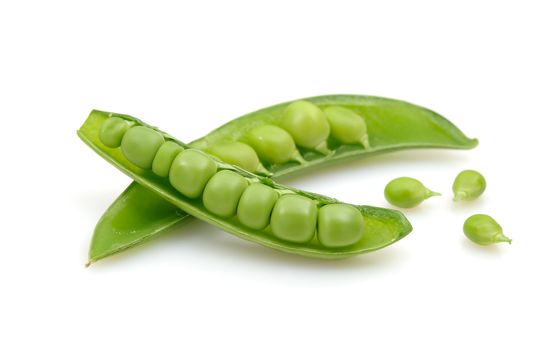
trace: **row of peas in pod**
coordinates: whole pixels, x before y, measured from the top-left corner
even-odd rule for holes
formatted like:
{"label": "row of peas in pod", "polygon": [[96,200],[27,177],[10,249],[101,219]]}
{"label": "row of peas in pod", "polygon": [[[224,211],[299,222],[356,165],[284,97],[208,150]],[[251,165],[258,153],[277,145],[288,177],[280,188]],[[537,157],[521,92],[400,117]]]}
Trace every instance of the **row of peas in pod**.
{"label": "row of peas in pod", "polygon": [[313,199],[288,190],[274,188],[261,182],[257,177],[245,176],[215,159],[198,150],[186,148],[171,140],[167,140],[163,134],[156,130],[119,117],[113,116],[105,121],[100,129],[99,138],[104,145],[113,148],[120,148],[125,158],[138,167],[149,170],[161,177],[168,179],[173,188],[189,199],[200,199],[207,211],[223,219],[237,218],[242,225],[254,230],[267,230],[279,239],[300,244],[312,241],[316,238],[323,246],[331,248],[345,247],[356,243],[362,238],[365,224],[361,212],[355,207],[347,204],[335,203],[322,205]]}
{"label": "row of peas in pod", "polygon": [[352,110],[338,106],[332,106],[322,109],[309,101],[296,101],[286,107],[277,124],[268,124],[254,127],[241,137],[241,141],[232,141],[209,146],[206,151],[228,163],[236,165],[248,171],[263,174],[268,173],[261,163],[260,159],[269,164],[279,164],[293,161],[301,163],[306,163],[297,147],[299,147],[323,154],[329,154],[328,141],[330,137],[343,144],[358,144],[368,149],[369,143],[366,124],[363,118]]}

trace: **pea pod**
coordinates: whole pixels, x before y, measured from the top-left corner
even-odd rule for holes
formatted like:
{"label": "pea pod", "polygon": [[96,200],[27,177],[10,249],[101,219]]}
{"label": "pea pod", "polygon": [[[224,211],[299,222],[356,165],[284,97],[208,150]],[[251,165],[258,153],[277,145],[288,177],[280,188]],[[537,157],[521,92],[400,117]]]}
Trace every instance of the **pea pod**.
{"label": "pea pod", "polygon": [[[377,250],[393,243],[406,236],[413,229],[401,212],[380,208],[345,204],[331,198],[281,185],[266,177],[259,176],[219,160],[189,146],[133,117],[98,111],[93,111],[78,132],[82,140],[101,156],[139,183],[170,203],[194,216],[237,236],[281,251],[319,258],[342,258]],[[248,186],[263,186],[279,196],[268,219],[269,225],[262,229],[253,228],[241,222],[235,213],[243,193]],[[172,142],[183,148],[173,161],[166,177],[160,176],[147,167],[165,142]],[[132,124],[123,137],[120,148],[114,148],[114,143],[106,144],[101,141],[100,132],[104,123],[112,118],[119,118]],[[328,233],[321,243],[317,234],[317,216],[323,232]],[[345,207],[353,209],[347,216]]]}
{"label": "pea pod", "polygon": [[[266,126],[283,126],[283,113],[292,102],[283,103],[259,110],[233,120],[194,142],[189,145],[209,152],[221,157],[228,162],[235,163],[229,152],[223,155],[221,149],[242,148],[234,154],[248,154],[236,160],[236,164],[276,179],[284,175],[302,171],[309,168],[329,164],[335,162],[379,153],[414,148],[434,148],[469,149],[477,146],[477,140],[468,138],[452,123],[438,114],[422,107],[398,100],[368,96],[348,95],[331,95],[302,99],[317,106],[324,111],[329,121],[331,129],[324,153],[301,146],[291,155],[292,161],[280,163],[265,160],[256,161],[251,150],[243,150],[249,143],[249,133],[256,128]],[[107,210],[96,226],[90,247],[89,258],[93,262],[135,246],[155,237],[176,224],[192,217],[177,207],[169,204],[150,190],[133,182]]]}

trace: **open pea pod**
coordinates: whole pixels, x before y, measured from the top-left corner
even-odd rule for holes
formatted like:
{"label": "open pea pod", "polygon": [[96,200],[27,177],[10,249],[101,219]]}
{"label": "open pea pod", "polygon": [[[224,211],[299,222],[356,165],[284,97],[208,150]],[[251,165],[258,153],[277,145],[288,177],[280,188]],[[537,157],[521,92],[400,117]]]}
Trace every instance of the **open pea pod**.
{"label": "open pea pod", "polygon": [[[294,103],[288,102],[262,109],[235,119],[188,145],[207,151],[232,163],[275,179],[286,174],[292,174],[316,166],[379,153],[405,149],[420,148],[470,149],[477,145],[477,140],[466,137],[454,124],[431,110],[402,101],[370,96],[348,95],[330,95],[302,99],[325,111],[331,128],[326,141],[326,150],[304,147],[297,144],[297,152],[291,161],[277,162],[267,157],[253,160],[252,154],[248,154],[242,159],[234,159],[226,150],[246,155],[243,148],[237,149],[238,143],[249,144],[252,130],[267,126],[287,128],[294,133],[291,123],[284,123],[285,114],[291,115]],[[140,244],[161,234],[171,227],[192,217],[147,188],[134,181],[107,210],[96,226],[90,247],[89,258],[93,262]]]}
{"label": "open pea pod", "polygon": [[196,217],[244,239],[286,252],[321,258],[341,258],[373,251],[394,243],[408,234],[412,228],[406,218],[398,211],[367,206],[358,206],[342,203],[335,199],[277,184],[269,178],[259,176],[219,160],[189,146],[133,117],[94,110],[77,133],[81,139],[101,156],[140,184],[168,202]]}

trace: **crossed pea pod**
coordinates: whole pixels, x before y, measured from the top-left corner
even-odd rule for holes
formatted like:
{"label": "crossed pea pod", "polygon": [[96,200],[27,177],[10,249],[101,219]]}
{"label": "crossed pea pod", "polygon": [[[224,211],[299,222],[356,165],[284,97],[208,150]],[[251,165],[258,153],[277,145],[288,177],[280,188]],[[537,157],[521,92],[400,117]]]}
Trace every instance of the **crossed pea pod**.
{"label": "crossed pea pod", "polygon": [[277,184],[272,179],[315,166],[376,153],[413,148],[439,148],[468,149],[477,146],[477,140],[467,138],[456,126],[435,112],[406,102],[369,96],[333,95],[315,97],[276,105],[237,118],[188,145],[130,116],[94,110],[78,132],[79,136],[99,154],[135,180],[109,208],[96,225],[88,258],[93,262],[140,244],[161,234],[180,221],[197,217],[240,237],[283,251],[321,258],[340,258],[377,250],[401,239],[411,231],[411,226],[402,213],[388,209],[352,205],[324,196]]}

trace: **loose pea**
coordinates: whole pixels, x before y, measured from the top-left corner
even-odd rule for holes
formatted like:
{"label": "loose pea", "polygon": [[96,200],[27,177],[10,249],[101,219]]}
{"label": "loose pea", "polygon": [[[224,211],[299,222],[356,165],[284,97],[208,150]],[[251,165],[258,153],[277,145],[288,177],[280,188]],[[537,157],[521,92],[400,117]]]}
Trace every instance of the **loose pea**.
{"label": "loose pea", "polygon": [[250,172],[259,173],[266,173],[266,170],[262,166],[257,155],[257,154],[253,148],[246,144],[241,142],[228,142],[218,144],[211,147],[208,152],[225,162],[238,166]]}
{"label": "loose pea", "polygon": [[186,149],[177,155],[172,164],[170,169],[169,178],[171,185],[184,195],[191,198],[196,198],[200,196],[206,184],[212,176],[216,173],[217,167],[215,162],[200,152],[190,149]]}
{"label": "loose pea", "polygon": [[285,109],[282,121],[283,126],[292,136],[296,144],[306,148],[313,149],[325,154],[329,153],[327,146],[327,139],[330,132],[330,128],[325,114],[315,105],[306,101],[297,101],[292,103]]}
{"label": "loose pea", "polygon": [[166,141],[159,149],[155,156],[153,161],[152,168],[153,172],[159,176],[164,177],[168,177],[170,169],[172,163],[176,157],[183,149],[180,145],[172,141]]}
{"label": "loose pea", "polygon": [[271,215],[271,231],[277,237],[286,241],[298,243],[303,243],[309,241],[314,237],[317,219],[317,208],[315,202],[308,198],[294,194],[288,194],[279,198],[276,203]]}
{"label": "loose pea", "polygon": [[369,147],[369,144],[367,132],[367,126],[363,118],[356,113],[346,108],[334,106],[325,109],[324,112],[330,125],[332,136],[344,144],[361,144],[365,147]]}
{"label": "loose pea", "polygon": [[99,138],[102,143],[107,146],[111,148],[116,148],[120,147],[121,142],[124,135],[131,125],[128,121],[118,117],[112,117],[104,121],[101,127],[99,134]]}
{"label": "loose pea", "polygon": [[239,221],[246,226],[253,229],[260,230],[268,226],[270,220],[270,216],[275,203],[279,196],[277,192],[268,186],[259,183],[256,183],[249,185],[242,195],[238,205],[237,214]]}
{"label": "loose pea", "polygon": [[248,187],[248,181],[242,176],[230,170],[223,170],[216,173],[208,182],[203,192],[203,205],[211,212],[225,218],[235,215],[238,203],[243,192]]}
{"label": "loose pea", "polygon": [[506,242],[511,244],[512,240],[504,235],[502,228],[492,217],[484,214],[476,214],[469,217],[465,222],[463,228],[465,235],[472,241],[480,245],[488,245],[502,242]]}
{"label": "loose pea", "polygon": [[133,126],[124,135],[121,144],[121,149],[124,155],[130,162],[139,167],[145,169],[150,169],[155,156],[159,148],[164,142],[164,138],[161,133],[148,127],[142,126]]}
{"label": "loose pea", "polygon": [[273,125],[265,125],[254,128],[247,134],[248,142],[255,150],[259,157],[268,162],[278,164],[294,160],[304,164],[305,161],[299,153],[295,145],[293,138],[285,130]]}
{"label": "loose pea", "polygon": [[486,187],[486,181],[482,174],[474,170],[465,170],[460,172],[455,179],[452,187],[454,195],[454,201],[468,200],[472,200],[477,198],[485,191]]}
{"label": "loose pea", "polygon": [[324,206],[319,209],[318,218],[318,223],[317,236],[321,244],[326,247],[334,248],[348,246],[357,242],[362,238],[364,229],[364,220],[361,212],[352,206],[344,204],[330,204]]}
{"label": "loose pea", "polygon": [[419,181],[413,178],[407,177],[399,177],[389,182],[386,186],[384,192],[385,197],[389,203],[401,208],[412,208],[418,205],[426,199],[432,196],[436,196],[441,195],[428,189]]}

